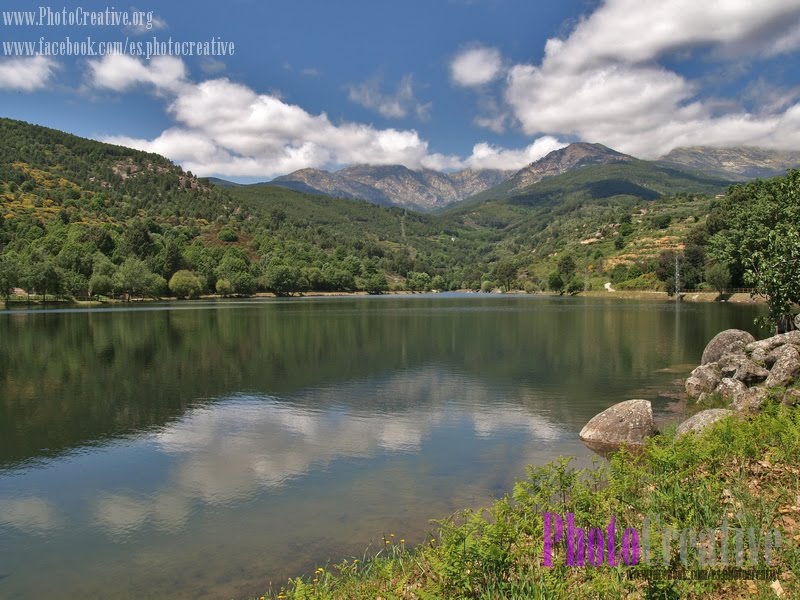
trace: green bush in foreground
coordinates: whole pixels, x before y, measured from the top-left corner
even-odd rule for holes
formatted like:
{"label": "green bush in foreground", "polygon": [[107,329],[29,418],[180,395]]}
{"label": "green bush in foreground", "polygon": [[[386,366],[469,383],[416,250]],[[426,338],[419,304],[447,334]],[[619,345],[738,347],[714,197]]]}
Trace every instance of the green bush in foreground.
{"label": "green bush in foreground", "polygon": [[[567,567],[563,545],[556,546],[553,567],[542,567],[544,543],[543,513],[574,514],[576,526],[605,528],[613,514],[618,532],[630,526],[641,530],[645,515],[659,515],[661,528],[698,531],[718,529],[726,520],[733,529],[753,527],[755,531],[780,530],[783,542],[780,550],[776,551],[773,565],[785,598],[799,598],[800,549],[800,409],[773,403],[760,414],[743,419],[723,419],[701,435],[689,435],[678,439],[670,432],[652,439],[639,455],[622,451],[588,469],[574,469],[565,458],[543,467],[529,467],[526,478],[517,482],[512,493],[482,511],[465,511],[438,523],[429,543],[408,550],[402,540],[385,539],[385,548],[365,562],[345,561],[329,569],[318,569],[312,577],[291,579],[286,587],[268,596],[283,599],[407,599],[462,598],[466,599],[605,598],[775,598],[774,581],[651,581],[630,577],[636,566]],[[681,566],[678,544],[673,543],[669,556],[670,568]],[[661,552],[662,538],[656,537],[650,543]]]}

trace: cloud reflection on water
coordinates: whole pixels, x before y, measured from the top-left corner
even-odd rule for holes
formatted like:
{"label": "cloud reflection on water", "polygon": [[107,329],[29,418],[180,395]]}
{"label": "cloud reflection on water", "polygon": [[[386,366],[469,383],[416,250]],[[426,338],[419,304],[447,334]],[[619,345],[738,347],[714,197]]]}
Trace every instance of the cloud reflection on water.
{"label": "cloud reflection on water", "polygon": [[[103,495],[95,507],[95,522],[113,535],[126,534],[148,523],[170,530],[186,522],[195,502],[222,507],[289,485],[291,481],[340,459],[372,458],[382,453],[416,453],[436,430],[452,424],[471,427],[476,437],[485,438],[511,430],[526,432],[539,442],[551,442],[563,434],[560,427],[532,411],[530,393],[518,390],[518,398],[491,398],[489,389],[473,378],[429,368],[411,372],[402,372],[379,380],[358,381],[336,388],[307,391],[315,400],[310,407],[304,397],[282,400],[267,396],[241,394],[192,411],[152,436],[152,443],[158,452],[173,458],[166,478],[147,501],[118,494]],[[374,410],[352,409],[342,400],[374,398]]]}

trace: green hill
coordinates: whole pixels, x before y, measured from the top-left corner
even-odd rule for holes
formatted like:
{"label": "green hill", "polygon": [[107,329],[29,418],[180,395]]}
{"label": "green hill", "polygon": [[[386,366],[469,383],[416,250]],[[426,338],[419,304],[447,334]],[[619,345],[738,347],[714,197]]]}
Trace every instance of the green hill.
{"label": "green hill", "polygon": [[[715,196],[727,182],[635,159],[582,166],[561,175],[547,177],[509,197],[482,200],[478,198],[442,213],[432,214],[298,192],[275,186],[226,186],[195,177],[161,156],[85,139],[18,121],[0,119],[0,295],[15,287],[50,296],[195,294],[215,292],[246,295],[263,289],[282,294],[309,291],[476,288],[498,286],[541,290],[566,254],[575,264],[564,276],[594,287],[611,277],[631,280],[630,285],[656,286],[656,261],[662,251],[681,250],[694,232],[703,228]],[[180,286],[169,289],[167,284],[180,270]]]}
{"label": "green hill", "polygon": [[581,202],[587,201],[594,202],[617,197],[624,197],[653,200],[665,195],[672,195],[680,193],[707,194],[720,194],[732,183],[732,181],[633,158],[625,162],[613,162],[605,164],[583,166],[559,175],[547,177],[532,185],[516,190],[513,181],[506,182],[470,198],[458,205],[445,210],[455,212],[487,201],[507,199],[515,204],[533,205]]}

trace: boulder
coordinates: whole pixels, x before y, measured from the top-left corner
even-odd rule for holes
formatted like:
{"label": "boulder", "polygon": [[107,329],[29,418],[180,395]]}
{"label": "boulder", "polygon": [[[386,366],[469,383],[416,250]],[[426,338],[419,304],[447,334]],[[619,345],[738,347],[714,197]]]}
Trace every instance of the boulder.
{"label": "boulder", "polygon": [[788,406],[796,406],[800,405],[800,389],[793,389],[786,390],[782,399],[782,403]]}
{"label": "boulder", "polygon": [[726,409],[708,409],[700,412],[691,417],[680,424],[677,429],[677,434],[679,437],[691,432],[698,433],[712,424],[726,417],[737,414],[734,411]]}
{"label": "boulder", "polygon": [[748,332],[736,329],[728,329],[719,333],[709,342],[704,350],[701,361],[701,365],[719,361],[725,354],[730,352],[733,346],[735,350],[742,345],[746,345],[755,342],[755,338]]}
{"label": "boulder", "polygon": [[719,363],[720,373],[722,378],[734,378],[746,384],[751,385],[765,380],[769,376],[770,372],[766,369],[747,357],[742,355],[725,355]]}
{"label": "boulder", "polygon": [[606,453],[617,449],[623,446],[638,447],[643,445],[646,439],[655,433],[651,401],[640,399],[633,399],[616,404],[595,416],[581,430],[579,436],[586,446],[599,453]]}
{"label": "boulder", "polygon": [[792,344],[786,344],[778,347],[769,352],[764,361],[767,367],[771,369],[777,361],[786,355],[792,355],[796,352],[800,354],[800,346]]}
{"label": "boulder", "polygon": [[771,350],[764,359],[764,364],[770,369],[782,358],[787,354],[793,354],[796,352],[800,353],[800,346],[793,344],[784,344],[783,346],[779,346]]}
{"label": "boulder", "polygon": [[685,388],[687,395],[691,398],[698,398],[704,393],[712,393],[721,380],[719,365],[715,362],[699,366],[694,369],[685,383]]}
{"label": "boulder", "polygon": [[800,353],[791,345],[784,345],[779,348],[780,352],[780,356],[773,366],[765,383],[765,387],[782,387],[788,385],[800,372]]}
{"label": "boulder", "polygon": [[740,412],[757,412],[768,397],[768,393],[766,389],[762,387],[752,387],[735,397],[731,407]]}
{"label": "boulder", "polygon": [[747,352],[751,354],[753,360],[760,361],[765,361],[770,352],[776,348],[788,344],[800,345],[800,330],[799,330],[773,336],[759,341],[748,343],[745,348]]}
{"label": "boulder", "polygon": [[729,403],[733,401],[735,397],[746,392],[748,388],[744,383],[737,379],[731,378],[723,378],[720,383],[715,389],[714,392],[718,394]]}

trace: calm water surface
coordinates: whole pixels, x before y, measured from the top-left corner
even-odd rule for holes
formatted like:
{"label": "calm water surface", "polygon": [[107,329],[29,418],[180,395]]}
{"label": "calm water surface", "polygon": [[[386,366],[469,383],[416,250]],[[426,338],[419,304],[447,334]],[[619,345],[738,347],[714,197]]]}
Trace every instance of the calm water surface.
{"label": "calm water surface", "polygon": [[0,598],[236,598],[260,593],[331,558],[359,557],[385,533],[419,542],[431,528],[429,520],[503,495],[528,465],[568,454],[588,463],[590,454],[576,439],[587,419],[617,401],[643,396],[663,410],[668,400],[660,394],[696,365],[706,341],[725,327],[752,330],[756,308],[724,305],[617,302],[600,299],[439,295],[434,297],[333,298],[155,305],[105,310],[0,312]]}

